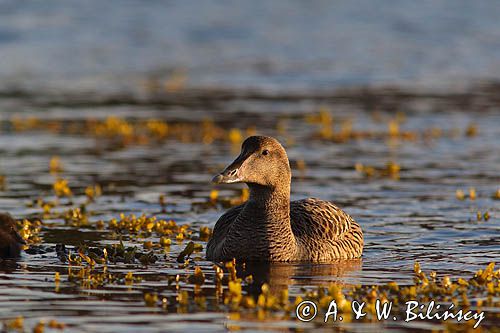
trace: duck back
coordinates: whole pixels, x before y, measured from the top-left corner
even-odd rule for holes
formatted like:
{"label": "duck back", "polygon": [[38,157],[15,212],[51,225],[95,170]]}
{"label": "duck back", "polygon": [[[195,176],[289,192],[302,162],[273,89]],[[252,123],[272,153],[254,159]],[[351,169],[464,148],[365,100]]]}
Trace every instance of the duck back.
{"label": "duck back", "polygon": [[[363,234],[359,225],[345,212],[330,202],[312,198],[290,202],[290,222],[293,235],[296,241],[296,249],[291,250],[288,246],[282,248],[282,257],[286,260],[275,260],[269,256],[269,251],[256,246],[248,246],[248,240],[253,238],[255,244],[260,243],[258,239],[260,233],[250,230],[232,230],[233,223],[240,217],[245,204],[233,207],[220,217],[215,226],[212,237],[207,245],[207,259],[218,261],[229,260],[233,258],[264,261],[305,261],[324,262],[339,259],[352,259],[361,257],[363,246]],[[282,234],[276,234],[271,237],[281,238]],[[248,224],[249,228],[252,223],[249,218]]]}

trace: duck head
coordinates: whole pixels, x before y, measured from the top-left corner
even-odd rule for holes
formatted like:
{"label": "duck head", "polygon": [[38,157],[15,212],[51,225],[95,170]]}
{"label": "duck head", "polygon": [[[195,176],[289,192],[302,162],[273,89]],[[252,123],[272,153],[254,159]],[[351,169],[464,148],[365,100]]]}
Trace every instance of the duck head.
{"label": "duck head", "polygon": [[291,173],[289,161],[285,150],[281,144],[275,139],[271,137],[261,136],[250,136],[243,142],[240,155],[227,167],[219,174],[212,179],[212,182],[217,184],[228,183],[246,183],[250,186],[254,185],[258,185],[270,188],[275,188],[281,185],[289,186],[291,179]]}
{"label": "duck head", "polygon": [[10,214],[6,213],[0,213],[0,257],[18,257],[23,244],[27,244],[25,241],[17,231],[16,227],[16,223]]}

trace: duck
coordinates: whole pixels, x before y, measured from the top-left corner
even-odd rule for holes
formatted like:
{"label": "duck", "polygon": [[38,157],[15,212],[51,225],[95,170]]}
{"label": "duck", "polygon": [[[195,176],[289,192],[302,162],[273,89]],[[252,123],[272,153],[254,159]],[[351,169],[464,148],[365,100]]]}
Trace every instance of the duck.
{"label": "duck", "polygon": [[352,217],[331,202],[313,198],[291,201],[290,194],[292,174],[288,157],[284,148],[277,139],[267,136],[250,136],[243,141],[239,156],[220,173],[213,177],[212,183],[219,184],[246,183],[249,189],[249,199],[244,203],[228,210],[217,221],[206,247],[206,259],[216,262],[235,260],[240,261],[283,262],[329,262],[340,259],[353,259],[361,257],[364,243],[362,228]]}
{"label": "duck", "polygon": [[6,213],[0,213],[0,258],[18,258],[20,255],[22,249],[26,242],[16,230],[16,223],[14,219],[10,214]]}

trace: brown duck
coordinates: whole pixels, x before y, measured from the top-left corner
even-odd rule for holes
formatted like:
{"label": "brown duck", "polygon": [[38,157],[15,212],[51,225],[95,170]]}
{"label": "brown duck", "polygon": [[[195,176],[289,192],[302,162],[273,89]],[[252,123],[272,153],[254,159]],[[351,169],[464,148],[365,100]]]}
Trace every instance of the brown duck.
{"label": "brown duck", "polygon": [[251,136],[243,142],[240,156],[221,173],[213,178],[213,183],[246,183],[250,190],[249,200],[243,204],[232,208],[220,217],[215,226],[212,237],[207,244],[207,259],[215,261],[224,261],[234,259],[248,261],[306,261],[323,262],[338,259],[349,259],[361,257],[363,247],[363,234],[359,225],[347,214],[332,203],[312,198],[290,202],[291,171],[286,151],[275,138],[262,136]]}
{"label": "brown duck", "polygon": [[24,239],[20,236],[16,229],[16,224],[14,219],[9,214],[5,213],[0,213],[0,258],[15,258],[19,257],[22,248],[25,243]]}

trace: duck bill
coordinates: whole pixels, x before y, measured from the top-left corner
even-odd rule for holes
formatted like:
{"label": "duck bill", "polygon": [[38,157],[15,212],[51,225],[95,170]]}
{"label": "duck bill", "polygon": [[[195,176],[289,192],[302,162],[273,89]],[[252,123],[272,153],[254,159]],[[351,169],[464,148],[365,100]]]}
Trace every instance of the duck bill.
{"label": "duck bill", "polygon": [[219,174],[212,178],[212,183],[217,184],[226,184],[243,182],[244,181],[241,176],[240,170],[242,165],[245,161],[247,159],[248,155],[242,152],[234,161]]}

